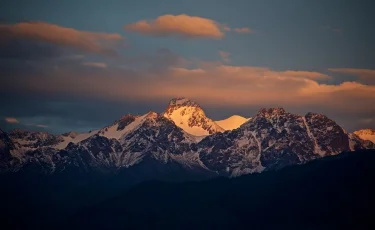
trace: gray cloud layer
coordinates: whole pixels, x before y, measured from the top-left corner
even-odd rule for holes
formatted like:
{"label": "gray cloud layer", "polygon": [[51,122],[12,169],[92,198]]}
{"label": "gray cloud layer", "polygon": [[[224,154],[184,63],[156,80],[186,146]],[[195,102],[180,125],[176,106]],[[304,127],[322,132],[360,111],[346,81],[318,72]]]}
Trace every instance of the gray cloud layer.
{"label": "gray cloud layer", "polygon": [[[304,113],[311,111],[323,113],[336,120],[348,130],[375,126],[375,107],[371,106],[375,100],[375,86],[362,84],[360,75],[357,82],[345,82],[338,84],[330,84],[329,70],[325,73],[302,71],[279,71],[261,67],[241,66],[231,66],[220,63],[194,63],[181,57],[166,49],[162,49],[153,54],[124,58],[121,65],[104,68],[82,65],[82,60],[68,59],[35,60],[30,63],[20,60],[13,60],[14,67],[22,64],[22,68],[15,70],[6,65],[0,65],[1,78],[1,116],[7,116],[44,124],[53,131],[67,131],[71,129],[94,129],[111,123],[125,113],[142,113],[150,110],[163,111],[170,98],[181,96],[185,96],[197,101],[207,110],[208,115],[215,119],[221,119],[236,113],[248,117],[254,115],[261,107],[284,107],[291,112]],[[197,66],[193,69],[184,67],[192,64]]]}

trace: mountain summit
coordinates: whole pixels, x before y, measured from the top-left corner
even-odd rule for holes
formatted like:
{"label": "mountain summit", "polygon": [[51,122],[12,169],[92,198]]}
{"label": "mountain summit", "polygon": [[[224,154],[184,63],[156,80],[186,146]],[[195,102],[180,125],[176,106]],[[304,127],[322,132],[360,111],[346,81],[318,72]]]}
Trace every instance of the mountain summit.
{"label": "mountain summit", "polygon": [[197,136],[205,136],[216,133],[222,132],[225,130],[212,120],[205,115],[205,113],[200,106],[196,103],[186,98],[175,98],[170,101],[168,106],[163,115],[167,118],[174,122],[177,126],[181,128],[186,132],[192,135]]}
{"label": "mountain summit", "polygon": [[360,137],[360,138],[364,140],[368,140],[374,143],[375,143],[375,129],[363,129],[361,130],[355,131],[354,134],[355,134]]}

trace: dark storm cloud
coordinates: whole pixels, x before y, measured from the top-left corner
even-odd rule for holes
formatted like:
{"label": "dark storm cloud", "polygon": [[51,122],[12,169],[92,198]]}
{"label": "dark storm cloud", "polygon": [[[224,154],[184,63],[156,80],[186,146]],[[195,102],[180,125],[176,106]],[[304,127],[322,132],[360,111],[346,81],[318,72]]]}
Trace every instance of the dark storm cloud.
{"label": "dark storm cloud", "polygon": [[160,48],[153,51],[146,52],[134,54],[124,54],[121,58],[117,59],[118,65],[123,69],[141,69],[156,72],[160,72],[165,70],[169,67],[185,66],[189,64],[189,61],[169,49],[165,48]]}
{"label": "dark storm cloud", "polygon": [[[141,68],[160,73],[169,66],[177,65],[184,60],[167,49],[160,49],[153,53],[125,57],[114,67],[108,70],[104,68],[96,68],[91,65],[85,65],[86,61],[84,57],[70,54],[65,52],[60,52],[59,47],[53,46],[47,46],[52,52],[38,52],[40,48],[33,43],[23,43],[28,51],[36,51],[32,56],[20,48],[20,52],[12,53],[12,49],[17,50],[16,46],[7,48],[8,53],[4,52],[0,61],[0,69],[1,89],[0,96],[1,112],[0,117],[15,117],[21,121],[19,124],[10,124],[0,120],[1,128],[5,129],[20,128],[46,130],[59,133],[73,130],[80,131],[87,131],[108,125],[126,113],[141,114],[151,111],[160,112],[164,110],[168,101],[146,100],[122,97],[107,97],[117,91],[128,91],[127,83],[123,87],[109,88],[119,81],[123,83],[132,82],[144,83],[146,77],[133,69],[133,67]],[[48,126],[47,128],[26,125],[26,123],[40,124]],[[103,84],[107,86],[103,90]],[[147,95],[146,91],[141,93]]]}
{"label": "dark storm cloud", "polygon": [[35,41],[13,40],[4,45],[0,45],[0,79],[3,85],[5,85],[10,82],[14,83],[18,83],[34,76],[46,77],[50,76],[51,69],[55,68],[57,63],[67,65],[76,63],[83,58],[84,55],[72,54],[71,50],[55,45]]}
{"label": "dark storm cloud", "polygon": [[63,55],[64,51],[60,47],[53,45],[39,42],[35,42],[19,40],[14,40],[9,42],[5,45],[0,45],[0,59],[19,59],[26,60],[24,59],[32,60],[36,60],[50,58],[55,58]]}
{"label": "dark storm cloud", "polygon": [[[6,130],[17,128],[32,130],[44,130],[56,133],[62,133],[70,131],[86,132],[90,130],[98,129],[111,124],[125,114],[143,114],[152,111],[162,112],[166,108],[167,101],[156,102],[139,102],[132,100],[107,100],[90,96],[78,96],[63,94],[49,94],[21,92],[0,92],[0,98],[1,110],[0,119],[0,128]],[[18,119],[20,123],[12,124],[5,122],[5,117],[14,117]],[[40,124],[48,126],[46,128],[28,124]]]}
{"label": "dark storm cloud", "polygon": [[369,69],[362,69],[344,68],[332,68],[328,70],[335,73],[343,74],[342,75],[352,76],[356,77],[355,81],[361,82],[365,84],[375,85],[375,70]]}
{"label": "dark storm cloud", "polygon": [[[1,98],[0,100],[3,117],[9,116],[17,118],[20,122],[19,124],[6,124],[3,118],[0,124],[2,128],[6,129],[18,127],[23,127],[30,123],[41,124],[49,126],[44,130],[49,130],[60,133],[74,130],[79,131],[86,131],[106,126],[111,124],[125,114],[130,113],[135,114],[144,113],[153,108],[158,110],[158,105],[147,105],[124,101],[109,101],[91,98],[81,98],[64,96],[38,95],[33,94],[13,95],[8,93],[7,96],[0,94]],[[37,129],[40,127],[25,127]]]}
{"label": "dark storm cloud", "polygon": [[[80,97],[87,95],[91,97],[104,98],[115,100],[122,100],[128,98],[133,97],[134,90],[138,90],[138,95],[140,100],[146,98],[150,101],[150,95],[147,95],[147,89],[152,87],[153,82],[165,79],[165,73],[171,67],[184,65],[185,60],[167,49],[160,49],[155,52],[147,54],[140,54],[134,57],[126,56],[108,65],[103,62],[88,62],[85,60],[64,58],[40,60],[37,59],[33,60],[0,60],[0,70],[3,83],[0,87],[3,91],[13,91],[33,93],[46,93],[56,95],[74,94]],[[87,65],[87,63],[99,63],[109,68],[97,68],[97,66]],[[16,68],[20,66],[23,68]]]}

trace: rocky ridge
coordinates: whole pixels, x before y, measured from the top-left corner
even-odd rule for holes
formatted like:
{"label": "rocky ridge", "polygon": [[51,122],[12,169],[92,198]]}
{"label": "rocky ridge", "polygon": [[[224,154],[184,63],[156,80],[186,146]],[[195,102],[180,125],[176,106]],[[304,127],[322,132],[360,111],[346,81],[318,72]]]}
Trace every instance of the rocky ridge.
{"label": "rocky ridge", "polygon": [[[302,164],[314,159],[337,154],[343,152],[375,147],[373,142],[361,139],[356,133],[348,133],[332,120],[321,114],[313,113],[308,113],[304,116],[288,113],[282,108],[261,109],[256,115],[236,129],[225,131],[205,115],[199,105],[189,100],[179,98],[171,101],[166,111],[162,114],[151,112],[141,116],[125,115],[111,125],[88,133],[68,133],[60,135],[54,135],[44,132],[32,132],[17,130],[7,133],[0,130],[0,172],[16,172],[31,168],[35,171],[46,173],[62,173],[72,170],[87,172],[115,173],[151,162],[158,164],[161,169],[177,165],[188,172],[194,171],[213,173],[217,175],[236,176],[260,171],[278,169],[289,165]],[[196,127],[210,135],[197,137],[189,133],[191,127]],[[183,124],[179,123],[178,117],[183,117]]]}

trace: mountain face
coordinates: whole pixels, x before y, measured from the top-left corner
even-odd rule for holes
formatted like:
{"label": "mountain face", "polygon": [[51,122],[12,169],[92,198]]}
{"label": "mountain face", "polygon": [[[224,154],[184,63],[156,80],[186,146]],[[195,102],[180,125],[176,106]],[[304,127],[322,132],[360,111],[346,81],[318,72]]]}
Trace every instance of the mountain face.
{"label": "mountain face", "polygon": [[205,136],[216,133],[225,131],[224,129],[218,125],[212,120],[206,117],[205,113],[200,106],[196,103],[189,100],[185,98],[178,98],[171,100],[165,112],[164,111],[164,116],[174,122],[177,126],[181,128],[185,131],[195,136]]}
{"label": "mountain face", "polygon": [[302,164],[317,158],[338,154],[342,152],[362,149],[375,148],[374,143],[361,139],[357,134],[349,134],[332,120],[321,114],[309,113],[304,116],[289,113],[281,108],[262,109],[253,117],[244,123],[239,128],[225,131],[209,118],[205,114],[199,105],[187,99],[177,98],[170,102],[166,111],[162,114],[150,112],[141,116],[125,115],[111,125],[103,128],[86,133],[67,133],[59,135],[54,135],[44,132],[32,132],[17,130],[8,133],[0,131],[0,172],[10,172],[27,171],[40,172],[48,174],[64,173],[72,171],[110,173],[128,172],[136,168],[157,168],[158,174],[149,169],[142,179],[152,178],[157,175],[172,176],[177,169],[182,174],[188,174],[236,176],[256,172],[278,169],[289,165]]}
{"label": "mountain face", "polygon": [[291,165],[305,163],[317,158],[338,154],[345,151],[349,151],[366,148],[361,140],[357,140],[356,145],[350,146],[349,143],[351,137],[339,126],[335,122],[320,114],[309,113],[304,116],[297,115],[289,113],[281,108],[275,108],[271,109],[261,109],[257,115],[237,129],[219,134],[212,135],[204,139],[199,143],[201,160],[209,169],[234,176],[270,169],[275,169]]}
{"label": "mountain face", "polygon": [[[142,116],[132,116],[128,115],[117,121],[112,125],[99,130],[84,134],[65,134],[61,136],[52,136],[44,139],[53,141],[48,141],[46,145],[41,145],[39,148],[29,148],[29,142],[25,147],[22,145],[14,145],[13,143],[21,142],[18,135],[14,141],[4,135],[4,143],[8,143],[4,148],[4,153],[8,155],[19,159],[19,166],[16,170],[26,167],[39,168],[41,171],[49,173],[62,172],[65,170],[74,168],[78,170],[89,171],[114,172],[131,167],[147,160],[154,160],[163,164],[181,162],[181,165],[190,169],[197,167],[202,168],[199,164],[197,153],[193,151],[196,139],[192,135],[188,134],[174,124],[173,122],[161,115],[153,112],[150,112]],[[33,147],[35,143],[42,140],[32,140]],[[54,140],[60,140],[59,144]],[[61,150],[61,146],[67,146]],[[24,136],[29,138],[29,134]]]}
{"label": "mountain face", "polygon": [[[189,159],[195,157],[194,153],[191,149],[195,140],[194,137],[188,134],[176,126],[172,122],[161,115],[153,112],[151,112],[145,115],[131,118],[130,121],[125,123],[121,120],[113,125],[100,130],[97,134],[77,144],[68,145],[67,151],[82,157],[81,162],[86,168],[95,169],[100,168],[105,171],[118,170],[122,168],[129,168],[149,158],[154,159],[164,164],[181,161],[190,167],[194,167],[196,162]],[[89,158],[89,162],[84,159]]]}
{"label": "mountain face", "polygon": [[2,171],[13,170],[14,166],[19,164],[19,160],[13,156],[12,151],[16,150],[16,146],[10,138],[8,134],[4,132],[0,129],[0,171]]}
{"label": "mountain face", "polygon": [[351,150],[366,149],[375,149],[375,143],[369,140],[365,140],[361,138],[354,133],[350,133],[348,134],[349,138],[350,148]]}
{"label": "mountain face", "polygon": [[251,119],[252,118],[246,118],[236,115],[234,115],[228,118],[223,120],[215,121],[216,125],[217,124],[225,130],[231,130],[239,128],[242,124]]}

